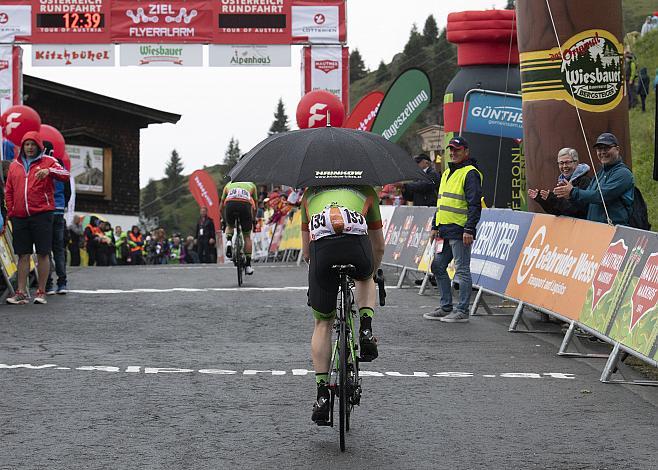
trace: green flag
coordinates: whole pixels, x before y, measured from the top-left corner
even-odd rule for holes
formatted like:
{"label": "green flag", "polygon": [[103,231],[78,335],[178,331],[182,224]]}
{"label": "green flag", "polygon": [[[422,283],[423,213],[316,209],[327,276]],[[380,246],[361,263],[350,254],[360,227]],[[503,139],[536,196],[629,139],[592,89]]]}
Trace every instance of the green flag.
{"label": "green flag", "polygon": [[382,102],[371,132],[381,135],[393,142],[397,142],[409,127],[428,106],[432,98],[430,79],[425,72],[419,69],[411,68],[399,75],[388,90]]}

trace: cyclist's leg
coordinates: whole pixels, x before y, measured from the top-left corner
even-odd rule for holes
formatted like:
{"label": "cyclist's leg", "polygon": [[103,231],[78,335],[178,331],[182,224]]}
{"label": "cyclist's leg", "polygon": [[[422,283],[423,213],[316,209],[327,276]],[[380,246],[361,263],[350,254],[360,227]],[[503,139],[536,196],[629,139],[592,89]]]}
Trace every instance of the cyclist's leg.
{"label": "cyclist's leg", "polygon": [[377,341],[372,332],[372,322],[374,315],[374,309],[377,295],[375,285],[372,276],[374,268],[371,243],[367,236],[360,236],[358,243],[354,244],[354,251],[352,255],[356,269],[355,275],[356,297],[356,302],[359,308],[360,326],[360,332],[359,339],[361,350],[361,358],[364,362],[373,360],[378,356]]}
{"label": "cyclist's leg", "polygon": [[243,207],[241,208],[240,223],[243,230],[243,235],[245,242],[244,248],[246,260],[246,266],[251,268],[250,269],[248,269],[248,274],[253,274],[253,267],[251,269],[252,246],[251,231],[253,222],[251,205],[243,203]]}
{"label": "cyclist's leg", "polygon": [[227,202],[223,210],[223,219],[226,224],[226,229],[225,233],[227,242],[226,245],[226,256],[231,259],[232,256],[232,241],[234,230],[234,223],[235,217],[232,210],[232,206],[231,202]]}
{"label": "cyclist's leg", "polygon": [[331,271],[332,260],[331,255],[331,241],[322,240],[311,243],[310,250],[309,283],[309,298],[315,320],[315,325],[311,342],[311,355],[316,374],[317,400],[314,405],[312,421],[327,421],[329,417],[329,390],[328,386],[331,356],[331,339],[332,327],[336,312],[335,308],[338,289],[337,277]]}

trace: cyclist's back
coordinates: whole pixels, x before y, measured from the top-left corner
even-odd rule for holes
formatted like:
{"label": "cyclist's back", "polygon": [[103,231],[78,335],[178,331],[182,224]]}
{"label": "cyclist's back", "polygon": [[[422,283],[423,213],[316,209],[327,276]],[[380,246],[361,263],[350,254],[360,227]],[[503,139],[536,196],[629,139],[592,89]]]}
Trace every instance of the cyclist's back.
{"label": "cyclist's back", "polygon": [[312,340],[312,353],[318,389],[318,400],[314,406],[313,421],[325,421],[328,414],[328,373],[331,352],[330,348],[331,326],[336,313],[336,301],[339,288],[338,276],[331,266],[351,264],[355,266],[353,276],[357,287],[357,304],[359,308],[361,360],[365,362],[375,359],[378,354],[376,340],[372,335],[372,319],[374,315],[375,287],[372,277],[374,270],[380,265],[384,247],[382,224],[377,195],[371,186],[332,186],[309,188],[302,199],[302,234],[304,255],[309,261],[309,299],[316,322]]}
{"label": "cyclist's back", "polygon": [[227,241],[226,252],[227,257],[231,258],[232,254],[232,239],[235,223],[238,220],[245,239],[246,274],[253,274],[253,269],[251,265],[252,243],[250,235],[255,219],[255,215],[258,202],[258,193],[256,185],[251,182],[231,182],[226,184],[222,192],[219,210],[228,228],[226,232]]}

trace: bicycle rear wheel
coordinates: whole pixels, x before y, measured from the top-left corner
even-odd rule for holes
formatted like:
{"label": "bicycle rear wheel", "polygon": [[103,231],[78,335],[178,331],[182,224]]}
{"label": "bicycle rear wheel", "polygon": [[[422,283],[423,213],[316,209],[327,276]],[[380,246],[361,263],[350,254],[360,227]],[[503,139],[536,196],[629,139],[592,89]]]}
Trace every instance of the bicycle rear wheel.
{"label": "bicycle rear wheel", "polygon": [[242,255],[243,247],[243,242],[240,224],[239,225],[239,220],[236,220],[234,227],[235,227],[234,240],[235,238],[233,258],[237,269],[238,287],[242,286],[243,280],[243,253]]}
{"label": "bicycle rear wheel", "polygon": [[341,451],[345,451],[346,445],[346,433],[349,429],[349,398],[347,368],[349,357],[349,353],[347,335],[347,316],[349,313],[349,295],[346,277],[341,276],[341,290],[342,294],[341,305],[342,312],[340,312],[341,318],[339,332],[339,377],[338,384],[339,388],[338,392],[339,398],[339,419],[340,447]]}

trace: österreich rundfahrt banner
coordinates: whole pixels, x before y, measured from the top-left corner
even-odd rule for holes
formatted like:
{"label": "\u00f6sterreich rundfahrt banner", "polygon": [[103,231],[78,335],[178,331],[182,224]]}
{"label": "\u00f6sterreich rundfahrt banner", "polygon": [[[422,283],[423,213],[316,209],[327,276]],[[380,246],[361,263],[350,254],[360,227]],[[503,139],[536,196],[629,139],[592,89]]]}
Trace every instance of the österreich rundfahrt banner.
{"label": "\u00f6sterreich rundfahrt banner", "polygon": [[399,75],[388,90],[381,104],[371,132],[381,135],[393,142],[397,142],[409,127],[429,104],[432,98],[432,92],[429,78],[423,70],[412,68]]}
{"label": "\u00f6sterreich rundfahrt banner", "polygon": [[349,55],[347,47],[337,46],[308,46],[303,48],[302,52],[303,56],[302,65],[302,95],[315,90],[325,90],[337,96],[342,102],[345,109],[349,109],[349,85],[348,81],[349,77]]}

